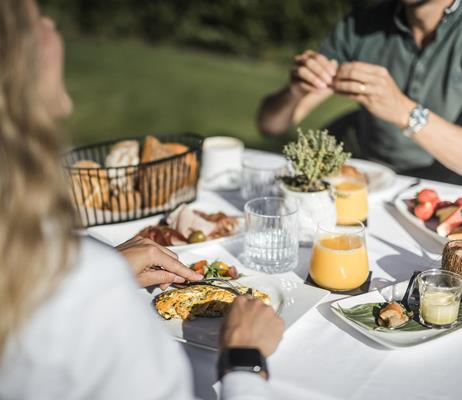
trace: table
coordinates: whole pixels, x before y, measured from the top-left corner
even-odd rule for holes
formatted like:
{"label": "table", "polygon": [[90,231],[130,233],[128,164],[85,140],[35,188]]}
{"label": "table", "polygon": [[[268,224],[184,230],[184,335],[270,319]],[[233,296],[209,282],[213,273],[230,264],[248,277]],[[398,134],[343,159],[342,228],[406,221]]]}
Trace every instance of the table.
{"label": "table", "polygon": [[[409,399],[458,399],[462,397],[462,389],[460,385],[462,369],[462,330],[439,340],[411,348],[391,351],[362,336],[342,321],[329,310],[329,303],[343,296],[331,294],[327,299],[304,315],[287,331],[277,351],[268,360],[271,377],[270,383],[274,399],[290,400],[295,399]],[[372,279],[371,288],[377,287],[385,281],[400,281],[408,279],[414,270],[421,270],[440,265],[442,245],[427,236],[401,217],[394,208],[387,203],[401,189],[406,187],[413,179],[408,177],[398,176],[394,185],[386,191],[369,196],[370,207],[367,234],[367,242]],[[217,353],[183,345],[193,367],[196,396],[206,400],[218,398],[219,385],[216,381],[215,368]],[[301,247],[299,257],[299,264],[292,279],[305,280],[308,270],[311,248]],[[237,192],[219,192],[224,198],[242,209],[243,202]],[[442,183],[423,181],[425,185],[437,189],[452,187]],[[452,186],[456,191],[462,191],[462,187]],[[237,248],[228,249],[236,254]]]}

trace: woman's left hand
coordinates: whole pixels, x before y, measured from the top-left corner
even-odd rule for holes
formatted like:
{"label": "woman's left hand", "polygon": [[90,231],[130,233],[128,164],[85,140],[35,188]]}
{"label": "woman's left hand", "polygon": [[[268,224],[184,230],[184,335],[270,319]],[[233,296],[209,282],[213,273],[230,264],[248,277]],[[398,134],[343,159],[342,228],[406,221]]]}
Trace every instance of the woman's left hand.
{"label": "woman's left hand", "polygon": [[204,277],[181,263],[178,259],[177,254],[149,239],[136,236],[115,248],[123,255],[130,265],[138,282],[142,287],[146,287],[154,285],[159,285],[163,291],[172,283],[184,283],[185,280],[192,281],[199,280]]}

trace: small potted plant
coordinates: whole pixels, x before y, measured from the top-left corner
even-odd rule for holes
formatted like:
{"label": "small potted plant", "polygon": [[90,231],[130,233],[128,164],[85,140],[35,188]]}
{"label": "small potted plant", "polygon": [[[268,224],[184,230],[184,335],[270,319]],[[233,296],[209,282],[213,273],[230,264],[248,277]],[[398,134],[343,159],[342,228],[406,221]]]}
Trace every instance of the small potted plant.
{"label": "small potted plant", "polygon": [[300,222],[300,240],[305,241],[312,241],[318,222],[325,221],[335,224],[336,216],[335,203],[328,180],[329,177],[336,174],[342,166],[349,158],[351,154],[344,151],[342,142],[337,142],[336,138],[330,135],[327,130],[309,130],[305,133],[299,127],[297,140],[284,146],[283,153],[289,162],[289,174],[281,178],[283,191],[286,197],[298,202]]}

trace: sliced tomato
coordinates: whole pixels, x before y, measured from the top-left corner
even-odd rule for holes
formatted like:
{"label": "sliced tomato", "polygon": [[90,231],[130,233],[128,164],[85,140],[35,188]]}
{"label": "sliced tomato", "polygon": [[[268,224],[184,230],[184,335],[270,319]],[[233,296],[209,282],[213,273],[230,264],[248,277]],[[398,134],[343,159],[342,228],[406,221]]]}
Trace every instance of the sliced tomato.
{"label": "sliced tomato", "polygon": [[462,197],[461,197],[459,198],[455,201],[455,204],[460,207],[462,207]]}
{"label": "sliced tomato", "polygon": [[428,201],[428,202],[421,203],[417,205],[414,209],[414,214],[420,219],[424,221],[426,221],[432,217],[434,213],[434,207],[432,203]]}
{"label": "sliced tomato", "polygon": [[437,192],[431,189],[422,189],[417,195],[417,200],[419,203],[432,202],[436,199],[438,198]]}
{"label": "sliced tomato", "polygon": [[204,273],[204,269],[207,265],[207,260],[200,260],[192,265],[192,269],[202,274]]}

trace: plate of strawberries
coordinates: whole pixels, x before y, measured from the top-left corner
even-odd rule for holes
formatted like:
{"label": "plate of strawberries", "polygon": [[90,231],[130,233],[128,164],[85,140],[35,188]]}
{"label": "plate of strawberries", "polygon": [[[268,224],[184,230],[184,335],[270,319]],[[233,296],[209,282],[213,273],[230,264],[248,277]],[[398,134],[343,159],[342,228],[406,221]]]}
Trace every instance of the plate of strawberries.
{"label": "plate of strawberries", "polygon": [[436,190],[432,188],[423,187],[413,192],[405,192],[395,200],[395,206],[402,215],[414,225],[422,230],[431,236],[436,240],[443,244],[451,240],[462,239],[462,192],[454,194],[454,190],[444,189]]}

